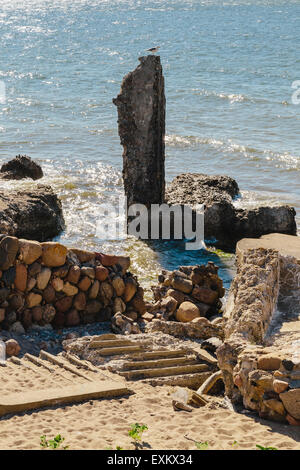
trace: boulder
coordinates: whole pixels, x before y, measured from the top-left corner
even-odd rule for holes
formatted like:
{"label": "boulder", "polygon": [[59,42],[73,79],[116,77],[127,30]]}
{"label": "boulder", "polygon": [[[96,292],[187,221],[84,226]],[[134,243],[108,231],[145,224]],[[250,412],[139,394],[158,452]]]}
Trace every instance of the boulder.
{"label": "boulder", "polygon": [[40,304],[42,300],[42,296],[40,294],[36,294],[36,293],[31,292],[27,295],[26,300],[26,301],[28,308],[31,308],[36,306]]}
{"label": "boulder", "polygon": [[15,287],[20,291],[24,292],[26,290],[27,282],[27,267],[23,264],[18,264],[17,263],[16,268]]}
{"label": "boulder", "polygon": [[56,236],[63,230],[65,225],[62,210],[61,202],[55,194],[50,186],[38,185],[36,188],[26,191],[2,190],[0,197],[0,232],[9,235],[30,240],[44,241],[52,238]]}
{"label": "boulder", "polygon": [[128,278],[126,279],[125,280],[125,288],[123,297],[125,302],[130,302],[136,293],[137,289],[137,287],[136,283],[133,278]]}
{"label": "boulder", "polygon": [[75,296],[74,301],[74,308],[80,311],[85,310],[86,304],[86,296],[84,292],[80,292]]}
{"label": "boulder", "polygon": [[96,299],[98,295],[100,287],[100,284],[98,280],[95,280],[92,285],[89,291],[89,298],[92,299]]}
{"label": "boulder", "polygon": [[182,292],[186,294],[190,294],[192,292],[193,286],[192,281],[188,279],[186,279],[180,276],[174,276],[173,280],[172,281],[172,286],[173,288]]}
{"label": "boulder", "polygon": [[118,276],[113,279],[112,284],[116,293],[117,296],[122,296],[125,290],[125,285],[123,280],[122,277],[121,277]]}
{"label": "boulder", "polygon": [[63,292],[68,296],[73,296],[77,294],[78,293],[78,289],[77,287],[73,285],[68,282],[66,282],[63,287]]}
{"label": "boulder", "polygon": [[23,335],[25,334],[25,330],[21,322],[19,321],[17,321],[11,325],[9,329],[10,333],[13,333],[19,335]]}
{"label": "boulder", "polygon": [[37,275],[37,288],[40,290],[44,290],[47,286],[51,276],[51,270],[48,268],[42,268],[41,272]]}
{"label": "boulder", "polygon": [[5,342],[6,348],[6,355],[9,357],[14,356],[18,356],[21,350],[21,348],[18,342],[14,339],[10,339]]}
{"label": "boulder", "polygon": [[42,261],[45,266],[50,267],[55,267],[64,265],[66,260],[67,251],[68,251],[66,247],[56,242],[46,242],[42,243]]}
{"label": "boulder", "polygon": [[26,178],[30,178],[34,180],[39,179],[43,177],[43,172],[41,166],[35,162],[29,157],[25,155],[19,155],[10,161],[2,165],[0,171],[0,178],[8,180],[14,179],[15,180],[20,180]]}
{"label": "boulder", "polygon": [[299,420],[300,420],[300,388],[295,389],[279,394],[281,401],[282,399],[283,404],[289,415],[291,415],[294,419]]}
{"label": "boulder", "polygon": [[194,304],[190,302],[183,302],[179,307],[176,312],[175,316],[177,321],[182,322],[189,322],[198,317],[200,317],[200,312],[197,306]]}
{"label": "boulder", "polygon": [[0,269],[2,270],[6,270],[10,268],[13,264],[16,258],[19,246],[19,242],[17,238],[15,237],[8,236],[4,236],[0,241]]}
{"label": "boulder", "polygon": [[73,309],[67,313],[66,316],[65,322],[66,326],[76,326],[80,324],[80,317],[78,311],[75,309]]}
{"label": "boulder", "polygon": [[63,297],[55,303],[55,306],[58,311],[64,313],[68,311],[71,308],[73,300],[73,297]]}
{"label": "boulder", "polygon": [[72,283],[75,284],[77,284],[79,281],[81,273],[81,270],[79,266],[75,265],[74,265],[70,267],[68,274],[67,280]]}
{"label": "boulder", "polygon": [[95,271],[95,278],[98,280],[102,282],[106,280],[108,276],[109,272],[108,269],[103,266],[96,266]]}
{"label": "boulder", "polygon": [[84,276],[86,277],[82,278],[78,284],[79,289],[82,291],[87,292],[91,285],[91,280],[88,276]]}
{"label": "boulder", "polygon": [[46,324],[48,324],[52,322],[56,314],[56,311],[53,305],[48,304],[43,307],[42,317],[42,321]]}

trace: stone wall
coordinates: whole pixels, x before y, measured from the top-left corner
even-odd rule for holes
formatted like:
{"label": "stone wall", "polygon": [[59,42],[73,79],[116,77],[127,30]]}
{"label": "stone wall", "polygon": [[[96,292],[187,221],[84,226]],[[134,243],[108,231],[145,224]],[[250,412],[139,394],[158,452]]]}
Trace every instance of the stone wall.
{"label": "stone wall", "polygon": [[[260,242],[265,248],[239,249],[237,260],[237,274],[231,287],[224,317],[225,321],[224,331],[225,341],[217,350],[218,361],[223,374],[227,395],[234,401],[242,400],[245,407],[258,412],[261,417],[283,422],[287,421],[291,424],[300,424],[300,320],[298,316],[300,309],[300,264],[297,257],[292,257],[271,248],[267,250],[266,243]],[[293,237],[281,236],[282,247],[291,237],[296,246],[300,239]],[[274,239],[267,244],[274,247]],[[255,244],[259,243],[256,239]]]}
{"label": "stone wall", "polygon": [[139,285],[137,279],[128,270],[130,263],[130,258],[122,256],[115,256],[75,249],[69,249],[57,242],[47,242],[41,243],[9,236],[2,235],[0,241],[0,328],[21,333],[33,324],[44,325],[50,323],[55,327],[72,326],[99,321],[108,321],[116,313],[125,313],[134,321],[145,312],[145,306],[143,298],[143,290]]}

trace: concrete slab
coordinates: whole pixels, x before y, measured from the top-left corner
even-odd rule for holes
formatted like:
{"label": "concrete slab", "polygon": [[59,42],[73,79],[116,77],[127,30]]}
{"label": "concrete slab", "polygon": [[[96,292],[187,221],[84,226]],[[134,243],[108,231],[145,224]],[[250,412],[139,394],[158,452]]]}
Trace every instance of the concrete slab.
{"label": "concrete slab", "polygon": [[71,386],[50,389],[10,394],[9,396],[0,398],[0,416],[7,414],[27,411],[67,403],[73,403],[92,399],[111,398],[129,394],[130,393],[129,389],[120,382],[120,383],[108,381],[102,382],[95,382],[97,381],[83,384]]}

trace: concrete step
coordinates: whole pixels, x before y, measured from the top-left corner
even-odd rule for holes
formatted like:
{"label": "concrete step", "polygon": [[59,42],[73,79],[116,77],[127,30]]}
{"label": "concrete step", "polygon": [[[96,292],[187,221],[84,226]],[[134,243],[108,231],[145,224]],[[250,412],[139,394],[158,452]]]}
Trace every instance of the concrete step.
{"label": "concrete step", "polygon": [[162,368],[145,369],[126,371],[120,371],[119,374],[124,377],[128,380],[139,379],[154,377],[170,376],[182,374],[186,374],[200,372],[208,371],[209,367],[204,364],[196,364],[194,365],[187,365],[170,367]]}
{"label": "concrete step", "polygon": [[71,365],[61,357],[55,356],[45,351],[41,350],[40,353],[40,358],[44,360],[46,360],[57,366],[61,367],[61,368],[66,370],[79,377],[83,378],[88,381],[94,381],[86,374],[84,374],[78,370],[78,368],[72,365]]}
{"label": "concrete step", "polygon": [[116,355],[129,354],[138,352],[142,352],[144,350],[142,346],[123,346],[119,347],[103,348],[98,350],[99,355],[105,356]]}
{"label": "concrete step", "polygon": [[8,396],[0,396],[0,417],[7,414],[27,411],[65,403],[73,403],[93,399],[119,397],[117,396],[127,395],[130,393],[127,387],[120,383],[112,382],[91,382],[87,383],[65,387],[33,391],[18,393],[13,393]]}
{"label": "concrete step", "polygon": [[182,357],[172,358],[153,360],[138,361],[126,362],[123,365],[123,370],[127,369],[132,370],[138,369],[157,368],[169,366],[173,366],[185,364],[193,365],[194,364],[199,364],[198,360],[192,356],[188,357]]}
{"label": "concrete step", "polygon": [[194,390],[196,390],[209,378],[212,373],[211,370],[207,372],[203,372],[187,374],[183,374],[170,376],[156,377],[144,379],[142,382],[153,386],[171,386],[188,387]]}
{"label": "concrete step", "polygon": [[145,352],[141,354],[134,355],[130,358],[133,360],[138,360],[136,361],[151,359],[155,359],[173,357],[182,357],[186,356],[189,352],[189,350],[185,349],[175,351],[169,350],[160,350]]}

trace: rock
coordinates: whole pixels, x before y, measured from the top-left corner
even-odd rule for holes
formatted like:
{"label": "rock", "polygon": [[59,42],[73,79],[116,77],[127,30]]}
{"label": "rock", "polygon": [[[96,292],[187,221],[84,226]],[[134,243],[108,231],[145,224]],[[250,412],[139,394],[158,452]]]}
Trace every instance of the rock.
{"label": "rock", "polygon": [[184,299],[185,297],[183,292],[174,289],[170,289],[166,292],[166,296],[168,296],[172,297],[177,301],[178,305],[179,305],[184,302]]}
{"label": "rock", "polygon": [[129,311],[131,312],[126,312],[126,317],[127,317],[133,321],[134,322],[136,322],[138,318],[138,316],[137,312],[133,311]]}
{"label": "rock", "polygon": [[257,362],[257,365],[258,369],[269,371],[267,370],[276,370],[280,368],[281,362],[281,358],[271,354],[269,355],[264,355],[259,358]]}
{"label": "rock", "polygon": [[55,301],[56,295],[55,289],[50,285],[48,285],[45,290],[44,290],[42,294],[43,298],[44,299],[46,303],[52,303]]}
{"label": "rock", "polygon": [[109,255],[100,253],[96,253],[97,259],[99,259],[102,265],[106,267],[114,266],[118,266],[119,265],[122,271],[122,274],[126,274],[125,273],[128,269],[130,265],[130,257]]}
{"label": "rock", "polygon": [[116,294],[118,297],[122,296],[125,290],[125,285],[123,280],[121,277],[117,276],[112,281],[113,288],[115,289]]}
{"label": "rock", "polygon": [[63,297],[55,303],[55,308],[60,312],[64,313],[68,311],[71,308],[73,300],[73,297]]}
{"label": "rock", "polygon": [[24,292],[26,290],[27,282],[27,267],[23,264],[18,264],[17,263],[16,268],[15,287],[20,291]]}
{"label": "rock", "polygon": [[167,296],[165,297],[164,297],[160,304],[161,304],[161,308],[166,309],[167,312],[174,313],[175,309],[176,310],[178,303],[173,296]]}
{"label": "rock", "polygon": [[6,314],[5,323],[9,326],[10,326],[17,321],[17,315],[15,311],[11,311],[7,313]]}
{"label": "rock", "polygon": [[71,248],[70,251],[71,252],[76,256],[80,263],[92,262],[95,258],[95,253],[84,250],[73,248]]}
{"label": "rock", "polygon": [[101,311],[102,305],[99,301],[95,300],[91,300],[93,301],[89,301],[86,305],[86,309],[85,309],[87,314],[96,314]]}
{"label": "rock", "polygon": [[79,289],[85,292],[90,288],[91,284],[91,280],[88,276],[84,276],[86,277],[82,278],[78,284]]}
{"label": "rock", "polygon": [[73,285],[68,282],[66,282],[63,287],[63,292],[68,296],[73,296],[77,294],[78,293],[78,289],[77,287]]}
{"label": "rock", "polygon": [[14,339],[10,339],[5,342],[6,348],[6,355],[9,357],[14,356],[18,356],[21,350],[21,348],[18,342]]}
{"label": "rock", "polygon": [[23,311],[22,316],[22,322],[23,326],[27,329],[31,327],[32,323],[32,313],[30,309],[27,309]]}
{"label": "rock", "polygon": [[35,162],[29,157],[25,155],[18,155],[12,160],[5,164],[3,164],[0,170],[1,176],[2,179],[11,180],[11,179],[18,180],[26,178],[30,178],[34,180],[39,179],[43,177],[43,172],[41,166]]}
{"label": "rock", "polygon": [[114,300],[113,305],[113,312],[115,313],[119,312],[124,313],[126,309],[126,306],[124,302],[120,297],[116,297]]}
{"label": "rock", "polygon": [[284,406],[290,416],[291,415],[295,420],[300,420],[300,388],[296,389],[290,390],[289,391],[282,393],[279,395],[284,405]]}
{"label": "rock", "polygon": [[[65,320],[66,326],[76,326],[80,324],[80,317],[78,311],[75,309],[73,309],[67,313],[66,316],[66,322]],[[77,335],[74,336],[76,337],[69,337],[67,336],[72,335],[72,333],[67,335],[66,339],[73,339],[77,338]]]}
{"label": "rock", "polygon": [[52,278],[51,284],[53,288],[56,292],[61,292],[63,290],[64,286],[64,281],[62,279],[58,278],[54,278],[53,280]]}
{"label": "rock", "polygon": [[124,296],[124,300],[126,303],[130,302],[136,293],[137,291],[137,287],[136,283],[133,278],[129,278],[125,279],[125,285]]}
{"label": "rock", "polygon": [[275,392],[279,394],[285,391],[289,388],[289,383],[285,381],[276,379],[274,380],[273,381],[273,387]]}
{"label": "rock", "polygon": [[31,292],[27,295],[26,300],[26,301],[28,308],[31,308],[36,306],[40,304],[42,300],[42,296],[39,294],[33,293]]}
{"label": "rock", "polygon": [[42,314],[42,318],[43,322],[47,324],[52,322],[56,314],[56,310],[55,309],[53,306],[48,304],[44,306]]}
{"label": "rock", "polygon": [[42,268],[41,272],[37,275],[37,288],[40,290],[44,290],[48,284],[49,281],[51,276],[51,270],[48,268]]}
{"label": "rock", "polygon": [[98,280],[96,280],[92,285],[89,292],[89,298],[92,299],[96,299],[98,295],[100,287],[100,284]]}
{"label": "rock", "polygon": [[103,266],[96,266],[95,269],[95,278],[100,281],[102,282],[106,280],[108,276],[109,272],[108,269]]}
{"label": "rock", "polygon": [[52,323],[55,328],[62,328],[65,324],[66,318],[64,312],[60,311],[57,311],[53,321]]}
{"label": "rock", "polygon": [[15,311],[18,312],[24,307],[25,301],[24,297],[22,295],[18,294],[14,294],[9,297],[9,305],[10,309]]}
{"label": "rock", "polygon": [[296,426],[300,426],[300,420],[297,420],[290,415],[288,414],[287,413],[286,418],[290,425]]}
{"label": "rock", "polygon": [[147,207],[151,204],[160,204],[164,201],[165,181],[164,163],[165,157],[165,146],[164,142],[165,132],[165,107],[164,80],[159,56],[149,55],[139,58],[140,64],[135,70],[124,77],[121,87],[121,92],[113,102],[118,107],[118,122],[120,139],[124,149],[123,156],[123,176],[125,192],[129,206],[136,203],[144,203]]}
{"label": "rock", "polygon": [[65,264],[62,266],[57,267],[52,270],[53,276],[64,279],[68,274],[69,270],[69,266],[66,264]]}
{"label": "rock", "polygon": [[7,287],[11,288],[13,285],[15,281],[16,275],[16,268],[13,266],[7,270],[3,272],[1,280],[6,286]]}
{"label": "rock", "polygon": [[95,279],[95,271],[93,267],[87,267],[85,266],[81,268],[81,275],[86,276],[88,276],[91,280]]}
{"label": "rock", "polygon": [[193,286],[192,281],[188,279],[182,278],[184,277],[174,276],[173,280],[172,281],[172,286],[173,288],[182,292],[186,294],[188,294],[192,292]]}
{"label": "rock", "polygon": [[73,306],[74,304],[74,308],[80,311],[85,310],[86,304],[86,297],[84,293],[85,292],[80,292],[75,296]]}
{"label": "rock", "polygon": [[191,295],[191,296],[200,302],[203,303],[207,304],[212,305],[218,300],[218,292],[208,288],[197,286],[193,288]]}
{"label": "rock", "polygon": [[19,242],[17,238],[9,236],[4,236],[0,241],[0,269],[3,270],[8,270],[13,264],[16,258],[19,246]]}
{"label": "rock", "polygon": [[81,273],[81,270],[79,266],[75,265],[73,266],[71,266],[69,270],[67,280],[70,282],[74,284],[77,284],[79,281]]}
{"label": "rock", "polygon": [[175,316],[177,321],[182,322],[189,322],[198,317],[200,317],[200,313],[198,307],[192,303],[190,302],[183,302],[179,307],[176,312]]}
{"label": "rock", "polygon": [[[154,316],[153,314],[146,312],[142,315],[142,317],[141,318],[146,321],[149,322],[153,320]],[[129,314],[125,315],[128,316],[128,315]]]}
{"label": "rock", "polygon": [[14,323],[13,324],[9,329],[10,332],[19,335],[23,335],[25,334],[25,330],[21,322],[19,321],[18,321]]}
{"label": "rock", "polygon": [[0,291],[0,301],[1,305],[8,297],[10,292],[10,290],[6,288],[1,288]]}
{"label": "rock", "polygon": [[286,413],[285,409],[281,401],[278,400],[274,398],[266,400],[263,400],[263,404],[272,410],[276,413],[280,415],[284,416]]}
{"label": "rock", "polygon": [[32,278],[28,278],[27,283],[26,291],[28,292],[32,290],[36,285],[37,282],[36,279]]}
{"label": "rock", "polygon": [[167,188],[166,193],[166,203],[174,205],[178,204],[194,207],[198,204],[205,204],[204,220],[205,238],[208,239],[212,237],[216,239],[215,245],[231,251],[234,250],[236,243],[244,237],[250,237],[257,238],[265,234],[276,232],[293,235],[297,233],[295,218],[295,210],[291,207],[287,206],[275,207],[262,207],[248,210],[235,208],[232,203],[232,199],[238,194],[238,187],[236,182],[230,178],[225,176],[211,176],[200,174],[196,174],[186,173],[176,177]]}
{"label": "rock", "polygon": [[46,242],[42,243],[42,249],[43,251],[42,256],[42,260],[45,266],[51,267],[55,267],[64,265],[66,260],[67,251],[68,251],[66,247],[58,243],[54,242]]}
{"label": "rock", "polygon": [[109,304],[112,297],[113,297],[113,292],[114,294],[113,288],[109,282],[102,282],[100,286],[100,291],[101,299],[103,302],[105,306]]}
{"label": "rock", "polygon": [[[19,242],[19,256],[20,260],[29,265],[33,264],[36,260],[40,258],[42,254],[42,249],[41,245],[37,241],[20,239]],[[36,273],[30,273],[33,277]]]}
{"label": "rock", "polygon": [[41,306],[37,306],[32,309],[32,318],[34,322],[39,323],[42,321],[43,312],[43,308]]}
{"label": "rock", "polygon": [[[28,269],[28,274],[32,277],[33,277],[40,273],[42,269],[42,267],[40,263],[39,262],[35,262],[29,266]],[[42,251],[42,249],[40,245],[39,245],[41,249],[41,253]]]}
{"label": "rock", "polygon": [[4,321],[5,317],[5,308],[0,308],[0,323]]}
{"label": "rock", "polygon": [[64,228],[64,221],[61,203],[57,196],[54,193],[50,186],[37,185],[37,187],[28,191],[24,191],[2,190],[0,197],[0,232],[29,240],[35,240],[42,241],[50,239],[58,235]]}

